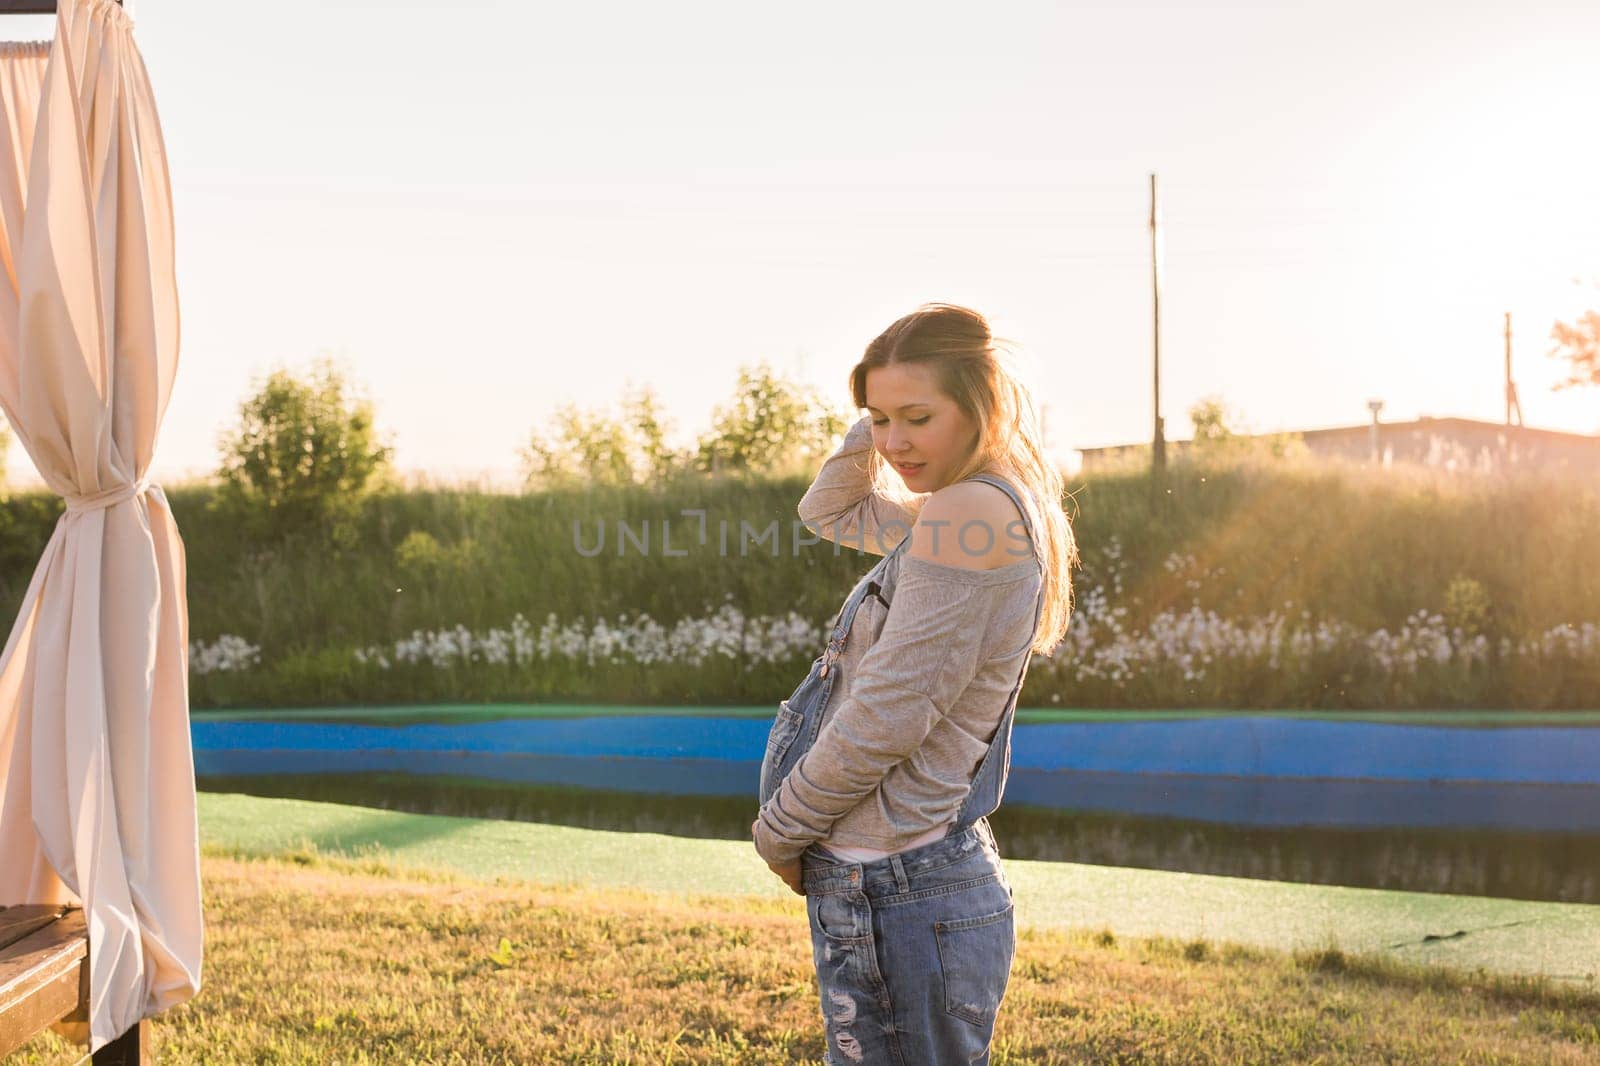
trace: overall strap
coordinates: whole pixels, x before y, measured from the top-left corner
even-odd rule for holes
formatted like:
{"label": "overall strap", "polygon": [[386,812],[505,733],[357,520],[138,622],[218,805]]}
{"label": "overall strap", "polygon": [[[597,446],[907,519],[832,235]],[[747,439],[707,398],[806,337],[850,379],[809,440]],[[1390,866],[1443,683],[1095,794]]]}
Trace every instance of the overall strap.
{"label": "overall strap", "polygon": [[911,541],[910,530],[855,586],[838,613],[823,655],[822,676],[826,676],[832,664],[840,655],[852,627],[855,616],[861,604],[867,597],[880,591],[881,585],[879,579],[890,560],[901,554]]}
{"label": "overall strap", "polygon": [[1029,535],[1035,558],[1042,561],[1033,527],[1029,509],[1014,486],[1004,478],[987,472],[979,472],[966,477],[964,481],[981,481],[999,488],[1007,494],[1016,506],[1020,514],[1025,528]]}
{"label": "overall strap", "polygon": [[[998,807],[1010,765],[1010,738],[1015,709],[1032,655],[1031,647],[1024,655],[1017,679],[1009,695],[994,735],[976,771],[950,832],[960,832]],[[980,480],[1003,489],[1016,505],[1033,543],[1033,552],[1041,567],[1041,585],[1036,601],[1032,631],[1036,636],[1044,602],[1043,561],[1028,510],[1016,489],[1001,477],[985,473],[977,473],[964,480]],[[975,801],[983,793],[979,790],[991,790],[993,795],[982,800],[989,809],[974,813]]]}
{"label": "overall strap", "polygon": [[[1042,579],[1043,575],[1043,559],[1028,509],[1017,490],[1007,480],[982,471],[963,480],[979,480],[1002,489],[1013,501],[1021,515],[1025,528],[1029,534],[1034,557],[1040,564]],[[1036,634],[1044,602],[1044,584],[1041,579],[1040,592],[1035,604],[1034,630]],[[1019,677],[1013,696],[1019,691],[1023,680]],[[1026,671],[1026,656],[1022,672]]]}

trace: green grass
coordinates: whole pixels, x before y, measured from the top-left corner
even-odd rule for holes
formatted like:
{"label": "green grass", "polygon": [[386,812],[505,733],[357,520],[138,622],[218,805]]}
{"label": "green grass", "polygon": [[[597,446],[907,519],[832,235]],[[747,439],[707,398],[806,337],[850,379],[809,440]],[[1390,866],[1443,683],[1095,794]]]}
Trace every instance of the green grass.
{"label": "green grass", "polygon": [[[192,636],[238,635],[263,648],[263,666],[246,674],[195,677],[195,706],[306,706],[413,701],[770,704],[795,682],[796,663],[604,668],[546,664],[529,671],[360,669],[351,659],[352,650],[458,624],[476,631],[507,625],[519,611],[537,624],[552,612],[563,622],[644,614],[667,624],[731,603],[750,615],[797,613],[823,621],[873,557],[825,543],[790,550],[805,478],[699,479],[633,488],[595,487],[522,496],[434,489],[384,493],[362,501],[350,527],[334,538],[314,529],[282,542],[255,540],[236,517],[211,507],[214,491],[201,483],[167,489],[188,549]],[[1522,472],[1509,479],[1406,470],[1376,472],[1340,465],[1219,466],[1180,461],[1171,467],[1171,494],[1155,503],[1141,474],[1106,472],[1076,481],[1068,503],[1086,564],[1075,580],[1080,590],[1102,585],[1133,633],[1159,612],[1198,606],[1227,618],[1258,618],[1275,609],[1394,632],[1417,610],[1449,613],[1446,591],[1457,578],[1470,578],[1483,592],[1472,622],[1498,641],[1596,620],[1600,582],[1600,490],[1585,476]],[[1468,676],[1423,677],[1400,685],[1365,677],[1360,655],[1340,653],[1338,660],[1235,675],[1216,663],[1202,685],[1147,669],[1125,684],[1053,678],[1041,663],[1029,677],[1036,704],[1100,707],[1206,706],[1574,708],[1593,706],[1596,664],[1512,662]],[[0,501],[0,610],[14,614],[61,506],[57,499],[31,492]],[[680,557],[660,551],[661,523],[671,521],[677,548],[685,549],[686,509],[704,509],[712,535]],[[739,551],[738,524],[761,525],[778,522],[782,548]],[[573,523],[589,530],[604,522],[613,535],[601,555],[585,558],[573,545]],[[620,522],[653,531],[653,553],[611,551]],[[411,534],[426,534],[436,549],[421,553],[398,550]],[[727,555],[717,550],[719,522],[733,530]],[[1164,566],[1171,556],[1193,560],[1179,574]]]}
{"label": "green grass", "polygon": [[[217,1063],[666,1064],[817,1066],[824,1034],[802,902],[767,873],[746,846],[399,815],[326,805],[201,796],[206,952],[199,995],[153,1019],[154,1061],[172,1065]],[[1308,894],[1252,882],[1007,861],[1020,912],[1018,950],[996,1028],[994,1066],[1026,1064],[1424,1066],[1453,1062],[1579,1065],[1600,1059],[1600,991],[1593,983],[1470,967],[1458,949],[1480,934],[1434,941],[1424,952],[1382,946],[1399,926],[1445,929],[1457,918],[1522,920],[1524,935],[1556,933],[1595,959],[1596,908],[1458,910],[1459,901],[1385,893]],[[46,1032],[7,1060],[20,1066],[64,1066],[82,1059],[81,1050]],[[1308,940],[1287,950],[1234,942],[1231,933],[1269,926]],[[1242,924],[1186,925],[1197,916],[1231,911]],[[1159,935],[1138,928],[1140,914],[1167,924]],[[1367,932],[1349,927],[1366,912]]]}
{"label": "green grass", "polygon": [[[417,871],[371,859],[353,863],[304,853],[255,862],[209,856],[202,862],[208,939],[200,993],[153,1020],[154,1061],[172,1066],[221,1063],[326,1064],[706,1064],[710,1066],[817,1065],[823,1053],[823,1028],[802,901],[793,896],[762,898],[476,881],[445,870]],[[1285,953],[1195,939],[1133,937],[1102,929],[1023,929],[995,1030],[994,1066],[1070,1064],[1412,1066],[1457,1062],[1578,1066],[1600,1056],[1599,996],[1543,980],[1450,972],[1324,948]],[[22,1066],[64,1066],[79,1060],[79,1050],[46,1032],[7,1061]]]}
{"label": "green grass", "polygon": [[[1108,928],[1120,935],[1200,938],[1283,951],[1323,949],[1510,974],[1540,975],[1600,991],[1600,906],[1296,884],[1174,872],[1007,859],[1021,924],[1036,929]],[[407,813],[324,803],[203,792],[199,797],[201,837],[209,855],[245,858],[297,853],[372,858],[406,868],[449,871],[486,880],[501,877],[568,886],[781,899],[788,894],[746,843]]]}

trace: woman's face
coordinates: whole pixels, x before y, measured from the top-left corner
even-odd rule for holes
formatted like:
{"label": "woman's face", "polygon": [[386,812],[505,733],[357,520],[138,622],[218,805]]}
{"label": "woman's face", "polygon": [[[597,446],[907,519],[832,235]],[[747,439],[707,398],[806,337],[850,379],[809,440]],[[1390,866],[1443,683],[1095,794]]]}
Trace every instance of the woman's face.
{"label": "woman's face", "polygon": [[916,493],[930,493],[945,486],[978,442],[977,424],[948,396],[938,388],[933,373],[920,364],[899,364],[873,368],[866,374],[866,404],[872,420],[872,433],[875,449],[900,474],[909,490]]}

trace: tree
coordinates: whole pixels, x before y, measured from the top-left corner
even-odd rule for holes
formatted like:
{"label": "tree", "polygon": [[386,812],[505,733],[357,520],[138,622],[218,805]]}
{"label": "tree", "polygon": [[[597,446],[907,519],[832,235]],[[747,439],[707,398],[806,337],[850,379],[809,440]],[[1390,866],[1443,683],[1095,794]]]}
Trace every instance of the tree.
{"label": "tree", "polygon": [[1194,429],[1191,450],[1197,458],[1240,460],[1247,458],[1278,460],[1307,455],[1303,437],[1296,433],[1256,434],[1246,427],[1241,414],[1228,408],[1219,396],[1204,397],[1189,408],[1189,416]]}
{"label": "tree", "polygon": [[1548,354],[1552,357],[1565,360],[1570,364],[1570,378],[1552,387],[1556,390],[1577,386],[1600,386],[1600,311],[1587,311],[1571,325],[1558,321],[1554,325],[1550,335],[1555,344]]}
{"label": "tree", "polygon": [[586,410],[569,403],[559,407],[553,417],[554,427],[547,433],[534,432],[520,454],[527,489],[577,484],[623,485],[662,481],[686,468],[687,456],[669,446],[666,441],[669,424],[652,388],[626,386],[620,419],[602,410]]}
{"label": "tree", "polygon": [[624,398],[624,420],[631,432],[642,475],[653,482],[663,480],[683,471],[689,463],[687,454],[667,444],[666,438],[670,425],[653,390],[644,388],[630,391]]}
{"label": "tree", "polygon": [[569,403],[558,408],[553,415],[554,429],[548,436],[535,432],[520,454],[524,469],[525,486],[529,488],[550,488],[558,485],[586,482],[593,484],[632,484],[634,479],[627,432],[623,423],[601,412],[581,409]]}
{"label": "tree", "polygon": [[713,411],[711,428],[689,452],[673,448],[667,441],[669,424],[652,389],[627,387],[619,416],[602,409],[582,409],[570,403],[557,408],[548,432],[535,432],[520,453],[528,489],[584,484],[655,484],[690,473],[785,473],[811,464],[830,450],[834,440],[849,427],[843,415],[830,409],[812,390],[789,380],[765,365],[740,368],[733,398]]}
{"label": "tree", "polygon": [[1188,413],[1193,427],[1193,443],[1195,448],[1208,450],[1225,449],[1236,442],[1241,435],[1228,425],[1230,419],[1239,419],[1237,413],[1228,410],[1219,396],[1205,397],[1191,406]]}
{"label": "tree", "polygon": [[240,507],[260,518],[269,534],[282,535],[313,528],[333,526],[339,519],[348,519],[360,498],[389,467],[393,449],[378,439],[371,401],[353,394],[344,374],[331,360],[322,359],[301,377],[282,367],[259,379],[239,406],[237,426],[219,435],[221,503]]}
{"label": "tree", "polygon": [[740,368],[733,399],[714,410],[711,431],[700,440],[694,463],[699,469],[712,472],[787,473],[812,465],[827,454],[836,438],[850,426],[843,414],[830,408],[815,391],[786,378],[764,363]]}

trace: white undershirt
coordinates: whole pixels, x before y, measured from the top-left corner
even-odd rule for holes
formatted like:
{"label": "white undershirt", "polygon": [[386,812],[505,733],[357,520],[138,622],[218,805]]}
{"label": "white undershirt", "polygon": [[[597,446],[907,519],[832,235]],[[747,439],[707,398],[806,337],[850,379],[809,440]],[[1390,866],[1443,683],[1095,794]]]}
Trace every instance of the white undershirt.
{"label": "white undershirt", "polygon": [[[829,851],[841,857],[855,861],[870,861],[883,858],[895,853],[866,848],[842,846],[825,840],[823,844]],[[937,826],[908,843],[900,851],[908,850],[943,838],[948,834],[949,825]]]}

